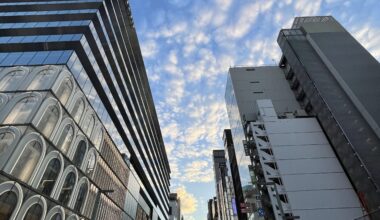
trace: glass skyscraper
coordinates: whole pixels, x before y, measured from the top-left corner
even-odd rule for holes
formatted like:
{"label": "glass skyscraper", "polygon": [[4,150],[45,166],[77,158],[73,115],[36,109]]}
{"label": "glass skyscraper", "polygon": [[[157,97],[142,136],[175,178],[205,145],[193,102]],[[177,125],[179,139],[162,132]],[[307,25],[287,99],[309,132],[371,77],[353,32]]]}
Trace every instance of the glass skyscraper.
{"label": "glass skyscraper", "polygon": [[0,5],[0,219],[89,219],[95,216],[99,219],[168,219],[168,202],[170,169],[141,53],[128,2],[124,0],[26,1],[16,0],[12,1],[1,0]]}

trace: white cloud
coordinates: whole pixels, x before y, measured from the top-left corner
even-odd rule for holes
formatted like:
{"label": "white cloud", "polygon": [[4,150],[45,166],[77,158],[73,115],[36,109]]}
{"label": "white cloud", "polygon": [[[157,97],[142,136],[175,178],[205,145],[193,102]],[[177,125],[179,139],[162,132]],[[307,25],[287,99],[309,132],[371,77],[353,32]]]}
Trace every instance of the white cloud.
{"label": "white cloud", "polygon": [[181,177],[181,179],[185,180],[188,182],[211,182],[213,179],[213,171],[211,168],[211,163],[210,163],[206,161],[194,161],[188,164],[187,164],[184,170],[184,174]]}
{"label": "white cloud", "polygon": [[378,37],[380,34],[380,29],[374,28],[369,25],[370,24],[366,24],[359,27],[354,28],[354,32],[353,30],[352,34],[377,60],[380,60],[380,38]]}
{"label": "white cloud", "polygon": [[194,195],[190,193],[186,190],[185,186],[181,186],[174,190],[177,194],[179,197],[181,201],[181,212],[186,215],[192,214],[196,211],[198,204],[198,202]]}
{"label": "white cloud", "polygon": [[309,16],[316,15],[319,13],[321,6],[322,0],[312,0],[314,1],[306,0],[297,0],[294,6],[297,14],[295,15],[300,16]]}
{"label": "white cloud", "polygon": [[148,40],[150,41],[143,42],[141,45],[141,50],[143,57],[147,59],[147,58],[151,58],[155,56],[159,50],[157,43],[153,40]]}

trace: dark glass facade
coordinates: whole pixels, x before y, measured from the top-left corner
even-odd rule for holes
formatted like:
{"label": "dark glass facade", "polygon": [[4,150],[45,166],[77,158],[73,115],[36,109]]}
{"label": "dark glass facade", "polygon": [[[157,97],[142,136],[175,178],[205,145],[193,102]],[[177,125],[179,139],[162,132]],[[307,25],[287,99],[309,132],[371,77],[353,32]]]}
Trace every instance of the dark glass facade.
{"label": "dark glass facade", "polygon": [[236,201],[236,205],[238,218],[242,220],[247,219],[246,213],[242,213],[241,208],[241,204],[245,203],[244,200],[242,188],[241,184],[239,171],[236,158],[231,131],[230,129],[225,129],[223,133],[224,146],[226,153],[227,151],[226,157],[227,165],[230,171],[230,172],[232,179],[234,189],[234,193]]}
{"label": "dark glass facade", "polygon": [[291,29],[281,30],[277,40],[283,53],[283,57],[280,64],[299,102],[308,113],[317,117],[337,155],[352,183],[363,205],[372,219],[380,219],[378,209],[380,202],[379,186],[380,174],[378,167],[380,155],[379,115],[380,79],[380,65],[333,17],[327,16],[325,17],[304,17],[296,18]]}
{"label": "dark glass facade", "polygon": [[[20,198],[21,194],[33,204],[42,203],[42,214],[47,215],[59,213],[69,219],[83,218],[88,219],[94,206],[96,193],[100,190],[114,189],[114,193],[102,195],[97,217],[103,219],[168,219],[168,202],[170,170],[151,93],[128,2],[123,0],[31,1],[0,1],[0,110],[2,131],[1,136],[1,184],[18,184],[15,190],[7,191]],[[13,151],[7,149],[12,144],[21,152],[30,152],[26,158],[29,164],[22,164]],[[28,214],[28,210],[23,210],[24,204],[17,204],[5,215]],[[22,142],[29,135],[36,135],[32,146]],[[47,157],[53,151],[57,160],[44,164]],[[34,195],[44,194],[44,200],[33,202]],[[39,174],[46,183],[38,185],[35,179]],[[29,177],[21,167],[33,167]],[[68,198],[64,198],[61,189],[73,189],[64,193]],[[88,160],[89,168],[81,163]],[[67,120],[73,125],[65,127]],[[87,185],[80,185],[80,180],[84,181]],[[43,170],[50,171],[42,174]]]}

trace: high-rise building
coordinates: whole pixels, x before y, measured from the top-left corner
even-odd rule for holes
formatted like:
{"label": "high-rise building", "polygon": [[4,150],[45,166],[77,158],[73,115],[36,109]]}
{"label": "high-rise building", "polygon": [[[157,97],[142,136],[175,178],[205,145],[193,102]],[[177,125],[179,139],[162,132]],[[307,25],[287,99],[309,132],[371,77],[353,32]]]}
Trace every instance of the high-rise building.
{"label": "high-rise building", "polygon": [[170,193],[169,196],[169,220],[181,220],[181,204],[180,199],[177,194],[178,193]]}
{"label": "high-rise building", "polygon": [[217,211],[217,199],[218,198],[214,197],[213,198],[208,200],[208,208],[207,219],[210,220],[218,220]]}
{"label": "high-rise building", "polygon": [[226,156],[225,154],[227,166],[229,169],[231,177],[234,192],[235,198],[235,204],[237,212],[238,219],[241,220],[247,219],[246,213],[245,211],[247,210],[242,210],[243,207],[241,207],[242,203],[244,205],[244,200],[242,188],[240,180],[240,176],[235,153],[235,149],[233,143],[231,131],[230,129],[225,129],[223,133],[224,149],[225,147]]}
{"label": "high-rise building", "polygon": [[214,179],[215,183],[217,203],[217,215],[219,220],[224,220],[237,219],[237,212],[235,196],[232,179],[228,174],[227,162],[225,156],[225,150],[213,150]]}
{"label": "high-rise building", "polygon": [[93,217],[100,219],[168,219],[170,169],[141,53],[128,2],[124,0],[69,0],[51,1],[1,0],[0,5],[0,184],[0,219],[74,219],[89,219]]}
{"label": "high-rise building", "polygon": [[380,203],[380,173],[379,169],[380,147],[380,106],[379,102],[380,92],[380,63],[362,46],[331,16],[322,16],[320,17],[301,17],[295,18],[291,29],[281,30],[278,37],[278,43],[283,53],[280,65],[284,70],[286,78],[294,91],[301,106],[311,115],[315,115],[320,123],[351,181],[364,207],[373,219],[380,219],[379,207]]}
{"label": "high-rise building", "polygon": [[237,146],[235,150],[242,181],[245,206],[249,219],[339,219],[343,220],[363,216],[361,204],[346,175],[316,118],[303,111],[287,82],[281,68],[273,66],[271,67],[244,67],[230,68],[226,90],[226,98],[227,110],[230,121],[233,144]]}

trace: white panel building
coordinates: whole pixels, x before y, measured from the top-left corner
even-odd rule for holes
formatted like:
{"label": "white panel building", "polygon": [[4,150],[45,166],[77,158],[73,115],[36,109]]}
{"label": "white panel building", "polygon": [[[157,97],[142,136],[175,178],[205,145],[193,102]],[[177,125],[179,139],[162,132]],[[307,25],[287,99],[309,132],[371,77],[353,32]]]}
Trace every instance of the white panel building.
{"label": "white panel building", "polygon": [[287,114],[287,117],[282,118],[278,118],[271,100],[257,100],[258,117],[256,121],[249,124],[248,129],[248,139],[256,148],[257,155],[259,160],[256,166],[261,166],[265,182],[260,183],[259,176],[257,178],[259,184],[267,185],[269,197],[272,204],[276,219],[280,219],[286,215],[311,220],[329,219],[342,220],[351,219],[362,215],[362,210],[358,199],[351,185],[322,130],[317,120],[313,117],[304,117],[294,114]]}

